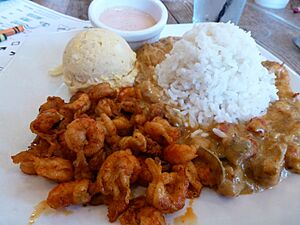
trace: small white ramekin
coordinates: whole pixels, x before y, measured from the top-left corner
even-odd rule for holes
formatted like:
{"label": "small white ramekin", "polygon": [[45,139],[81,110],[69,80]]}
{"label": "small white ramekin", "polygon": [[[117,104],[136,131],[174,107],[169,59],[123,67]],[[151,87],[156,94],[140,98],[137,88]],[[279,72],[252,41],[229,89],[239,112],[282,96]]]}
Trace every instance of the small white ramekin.
{"label": "small white ramekin", "polygon": [[[162,2],[158,0],[93,0],[89,7],[88,13],[89,19],[94,27],[105,28],[117,33],[125,39],[134,50],[139,47],[145,43],[150,43],[154,42],[158,40],[161,32],[165,26],[167,22],[168,16],[168,12],[166,8]],[[113,7],[121,7],[119,6],[131,7],[145,12],[151,15],[155,19],[156,23],[154,26],[144,29],[136,31],[126,31],[113,28],[105,24],[100,21],[100,15],[106,10]]]}

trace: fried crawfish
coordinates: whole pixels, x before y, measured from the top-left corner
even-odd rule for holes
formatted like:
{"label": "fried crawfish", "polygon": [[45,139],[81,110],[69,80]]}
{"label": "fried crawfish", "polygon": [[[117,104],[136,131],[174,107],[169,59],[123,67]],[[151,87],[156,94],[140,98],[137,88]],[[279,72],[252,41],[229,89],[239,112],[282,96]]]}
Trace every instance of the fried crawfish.
{"label": "fried crawfish", "polygon": [[64,136],[66,143],[69,149],[73,150],[74,152],[78,152],[83,151],[86,156],[91,156],[100,151],[104,145],[105,131],[103,126],[98,122],[90,118],[78,118],[73,121],[68,125],[66,130]]}
{"label": "fried crawfish", "polygon": [[195,158],[197,157],[196,150],[193,146],[191,146],[184,144],[172,144],[168,146],[163,150],[163,159],[172,164],[184,164],[189,162]]}
{"label": "fried crawfish", "polygon": [[120,221],[121,225],[165,225],[166,223],[164,217],[161,212],[153,207],[147,205],[144,195],[134,199],[130,201],[130,206],[126,211],[120,218]]}
{"label": "fried crawfish", "polygon": [[117,97],[117,99],[120,103],[121,102],[128,100],[138,99],[142,99],[142,95],[140,89],[138,89],[134,87],[124,87],[126,88],[121,88]]}
{"label": "fried crawfish", "polygon": [[70,181],[73,179],[73,175],[74,175],[72,163],[68,160],[57,157],[47,158],[41,158],[35,157],[34,160],[34,169],[37,175],[42,176],[48,179],[52,180],[56,182],[63,182]]}
{"label": "fried crawfish", "polygon": [[87,93],[91,100],[95,101],[99,101],[101,98],[105,98],[107,97],[112,98],[116,96],[117,92],[116,90],[112,89],[109,83],[101,83],[99,84],[98,84],[89,88],[87,91]]}
{"label": "fried crawfish", "polygon": [[58,111],[63,107],[65,103],[64,104],[64,100],[59,97],[54,96],[52,97],[49,96],[47,99],[47,101],[40,106],[39,111],[40,113],[47,110],[52,109],[54,109]]}
{"label": "fried crawfish", "polygon": [[113,200],[110,204],[108,208],[108,217],[111,222],[115,221],[120,214],[124,211],[129,203],[130,195],[131,195],[130,184],[136,180],[140,171],[140,164],[137,158],[132,154],[130,150],[126,150],[124,151],[118,151],[108,156],[102,165],[99,171],[96,182],[97,187],[102,194],[112,196]]}
{"label": "fried crawfish", "polygon": [[81,179],[83,180],[78,180],[59,184],[50,191],[47,198],[47,204],[52,208],[56,209],[66,207],[70,205],[85,204],[89,202],[91,198],[90,194],[88,192],[89,185],[90,181],[87,179]]}
{"label": "fried crawfish", "polygon": [[124,116],[119,116],[115,118],[112,121],[114,124],[117,130],[118,135],[121,136],[129,136],[131,135],[133,130],[133,126],[129,120]]}
{"label": "fried crawfish", "polygon": [[132,136],[124,137],[121,139],[119,143],[120,149],[128,149],[128,148],[132,150],[132,151],[145,152],[146,152],[147,142],[145,137],[140,131],[136,129],[133,134]]}
{"label": "fried crawfish", "polygon": [[55,134],[54,130],[56,125],[63,119],[63,116],[55,109],[49,109],[44,111],[43,111],[39,114],[35,120],[31,122],[30,127],[32,132],[42,137],[46,137],[47,135],[51,135]]}
{"label": "fried crawfish", "polygon": [[176,127],[171,126],[168,121],[164,119],[159,117],[155,117],[151,122],[146,122],[144,126],[145,130],[146,135],[147,134],[154,140],[161,144],[166,145],[171,144],[176,142],[180,136],[180,130]]}
{"label": "fried crawfish", "polygon": [[33,153],[27,150],[28,151],[23,151],[11,157],[13,161],[13,163],[18,164],[20,164],[20,169],[21,169],[23,173],[30,175],[36,175],[36,171],[34,167],[34,157],[35,157]]}
{"label": "fried crawfish", "polygon": [[79,97],[75,100],[65,105],[64,107],[73,111],[74,114],[75,112],[75,117],[76,117],[85,112],[89,110],[91,106],[91,102],[88,95],[84,93],[83,93],[79,95]]}
{"label": "fried crawfish", "polygon": [[187,194],[187,198],[188,198],[192,199],[200,196],[201,190],[203,186],[202,185],[199,178],[197,170],[193,162],[191,161],[184,165],[177,165],[173,166],[172,170],[176,172],[177,171],[184,170],[189,183]]}
{"label": "fried crawfish", "polygon": [[148,203],[153,206],[161,212],[166,213],[172,213],[181,209],[184,207],[188,189],[189,183],[185,173],[184,169],[181,169],[176,172],[166,173],[168,172],[162,172],[162,168],[160,165],[156,164],[154,160],[149,158],[145,161],[152,176],[152,180],[147,189],[146,194],[146,198]]}
{"label": "fried crawfish", "polygon": [[116,115],[115,116],[119,114],[119,107],[112,99],[104,98],[99,100],[95,108],[95,113],[99,116],[103,113],[104,113],[110,117],[114,115]]}
{"label": "fried crawfish", "polygon": [[73,161],[74,171],[74,176],[75,180],[86,179],[91,179],[92,177],[92,173],[90,169],[89,164],[88,164],[85,156],[83,151],[81,151],[77,153],[77,157],[75,161]]}

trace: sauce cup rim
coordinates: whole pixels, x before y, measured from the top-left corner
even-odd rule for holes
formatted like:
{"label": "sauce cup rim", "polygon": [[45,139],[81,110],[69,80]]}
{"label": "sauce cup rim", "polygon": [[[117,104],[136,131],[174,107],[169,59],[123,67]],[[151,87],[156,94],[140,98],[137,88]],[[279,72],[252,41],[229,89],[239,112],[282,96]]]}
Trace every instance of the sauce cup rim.
{"label": "sauce cup rim", "polygon": [[[97,5],[102,2],[98,0],[93,0],[90,5],[88,11],[89,20],[91,21],[92,25],[96,27],[108,29],[114,32],[119,34],[121,36],[127,41],[131,42],[132,41],[140,41],[151,38],[151,37],[155,36],[160,33],[166,24],[167,22],[168,16],[168,12],[166,8],[162,2],[158,0],[143,0],[143,2],[146,1],[157,6],[160,10],[160,15],[161,13],[159,20],[152,26],[148,28],[140,30],[132,31],[127,31],[113,28],[100,21],[99,18],[100,14],[98,13],[97,12]],[[122,4],[116,4],[115,7],[119,6],[124,6],[135,7],[131,4],[125,4],[129,1],[122,1]],[[110,8],[114,7],[115,6],[107,6],[103,5],[103,11]],[[147,12],[148,14],[152,16],[151,12]]]}

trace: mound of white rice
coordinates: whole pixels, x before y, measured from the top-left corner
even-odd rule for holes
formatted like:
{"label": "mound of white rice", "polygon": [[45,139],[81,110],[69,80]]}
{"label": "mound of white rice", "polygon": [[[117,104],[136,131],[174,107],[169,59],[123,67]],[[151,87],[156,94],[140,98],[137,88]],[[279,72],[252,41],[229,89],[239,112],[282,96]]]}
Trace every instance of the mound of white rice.
{"label": "mound of white rice", "polygon": [[176,42],[171,52],[161,64],[157,65],[156,70],[158,84],[164,89],[169,97],[169,103],[179,109],[179,113],[184,117],[186,126],[190,126],[194,127],[200,123],[207,124],[213,120],[217,122],[226,122],[235,123],[239,121],[244,121],[254,117],[263,115],[266,111],[270,103],[278,99],[275,83],[275,75],[269,73],[261,64],[263,59],[259,52],[255,42],[251,35],[234,25],[229,23],[206,23],[197,25],[190,31],[184,34],[182,39]]}

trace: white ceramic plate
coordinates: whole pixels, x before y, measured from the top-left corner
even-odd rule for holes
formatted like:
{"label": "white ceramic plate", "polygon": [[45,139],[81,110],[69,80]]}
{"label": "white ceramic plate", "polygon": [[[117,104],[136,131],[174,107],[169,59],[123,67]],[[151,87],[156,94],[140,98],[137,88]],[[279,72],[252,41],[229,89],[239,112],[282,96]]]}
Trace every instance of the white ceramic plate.
{"label": "white ceramic plate", "polygon": [[[29,218],[35,207],[40,201],[46,198],[49,191],[55,184],[40,177],[24,175],[17,166],[12,164],[10,156],[26,148],[34,138],[29,129],[29,124],[36,116],[40,105],[45,101],[47,96],[58,95],[68,100],[69,96],[67,89],[60,76],[55,78],[48,75],[48,71],[61,63],[62,52],[66,44],[76,32],[35,37],[25,42],[20,51],[6,71],[0,74],[0,168],[0,225],[28,225]],[[281,225],[285,224],[294,225],[300,225],[300,199],[299,195],[300,175],[291,175],[274,188],[260,193],[232,198],[225,198],[208,189],[204,189],[200,198],[194,201],[193,209],[197,216],[197,222],[184,223],[186,224],[215,225],[263,225],[268,224]],[[106,216],[107,210],[103,205],[95,207],[70,207],[71,213],[54,212],[43,215],[36,221],[35,225],[101,225],[109,223]],[[175,35],[179,36],[191,27],[191,25],[171,25],[166,27],[161,36]],[[300,77],[290,70],[292,85],[295,91],[300,91]],[[185,213],[186,208],[171,216],[167,216],[168,224],[173,224],[173,219]],[[262,53],[267,59],[276,60],[274,56],[262,49]]]}

